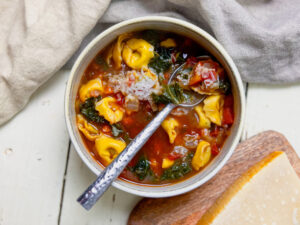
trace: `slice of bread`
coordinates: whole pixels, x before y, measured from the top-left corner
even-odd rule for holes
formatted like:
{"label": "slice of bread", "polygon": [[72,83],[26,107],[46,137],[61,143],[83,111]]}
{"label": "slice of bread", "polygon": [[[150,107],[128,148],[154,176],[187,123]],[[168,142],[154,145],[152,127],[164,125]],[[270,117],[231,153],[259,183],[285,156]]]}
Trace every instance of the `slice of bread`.
{"label": "slice of bread", "polygon": [[233,184],[214,204],[203,216],[198,223],[198,225],[210,224],[211,225],[296,225],[300,225],[300,180],[290,163],[284,152],[275,151],[251,168],[237,180]]}

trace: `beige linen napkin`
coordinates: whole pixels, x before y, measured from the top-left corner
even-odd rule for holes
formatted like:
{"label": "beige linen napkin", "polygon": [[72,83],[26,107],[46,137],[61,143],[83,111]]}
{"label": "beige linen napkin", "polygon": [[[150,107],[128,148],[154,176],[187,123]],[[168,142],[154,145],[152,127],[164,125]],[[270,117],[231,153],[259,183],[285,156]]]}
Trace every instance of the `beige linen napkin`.
{"label": "beige linen napkin", "polygon": [[0,3],[0,101],[0,125],[9,119],[24,107],[32,94],[38,87],[51,77],[51,75],[63,66],[76,50],[79,46],[82,40],[94,26],[109,4],[110,0],[1,0]]}

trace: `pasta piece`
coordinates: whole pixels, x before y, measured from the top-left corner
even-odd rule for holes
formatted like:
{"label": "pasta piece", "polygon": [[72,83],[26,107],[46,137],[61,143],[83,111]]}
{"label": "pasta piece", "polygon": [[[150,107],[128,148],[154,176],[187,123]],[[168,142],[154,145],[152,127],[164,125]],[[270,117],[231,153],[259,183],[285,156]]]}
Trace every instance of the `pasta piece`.
{"label": "pasta piece", "polygon": [[200,141],[197,147],[196,152],[192,160],[192,164],[193,168],[197,171],[202,167],[204,167],[209,161],[211,157],[211,148],[210,143],[207,142],[202,140],[203,141]]}
{"label": "pasta piece", "polygon": [[82,132],[87,139],[91,141],[95,141],[95,139],[99,137],[100,133],[97,128],[86,120],[81,114],[77,114],[77,125],[78,129]]}
{"label": "pasta piece", "polygon": [[86,83],[87,84],[82,85],[79,91],[79,96],[81,101],[83,102],[87,99],[91,97],[92,97],[91,92],[94,91],[98,91],[100,95],[101,94],[103,93],[104,89],[102,82],[100,78],[96,78],[96,79],[91,80]]}
{"label": "pasta piece", "polygon": [[177,135],[177,133],[175,129],[179,126],[179,123],[173,118],[169,118],[165,120],[164,120],[162,124],[163,129],[166,131],[169,137],[169,140],[171,144],[175,142],[174,141]]}
{"label": "pasta piece", "polygon": [[194,108],[198,116],[199,120],[199,127],[202,128],[210,128],[211,124],[210,120],[209,119],[205,114],[203,108],[203,104],[201,104],[199,105]]}
{"label": "pasta piece", "polygon": [[210,120],[212,122],[220,126],[221,126],[222,122],[222,118],[223,110],[222,110],[224,102],[224,95],[213,95],[208,97],[204,100],[204,104],[203,109],[205,113],[205,114]]}
{"label": "pasta piece", "polygon": [[122,58],[122,52],[124,45],[123,41],[131,36],[130,35],[126,33],[119,36],[115,45],[112,52],[112,56],[114,61],[114,65],[116,69],[117,69],[121,68]]}
{"label": "pasta piece", "polygon": [[162,162],[162,168],[165,169],[166,169],[170,167],[174,164],[175,161],[173,160],[167,159],[169,158],[164,158]]}
{"label": "pasta piece", "polygon": [[109,48],[106,52],[105,55],[105,62],[108,64],[106,65],[110,65],[112,64],[113,56],[114,45],[110,47]]}
{"label": "pasta piece", "polygon": [[112,162],[125,148],[126,147],[126,143],[123,140],[115,139],[111,137],[104,135],[102,135],[95,140],[95,146],[97,151],[99,155],[103,161],[105,165],[103,166],[106,166]]}
{"label": "pasta piece", "polygon": [[147,66],[150,60],[150,59],[154,57],[154,48],[151,44],[146,41],[142,39],[137,39],[133,38],[133,39],[128,40],[124,46],[122,54],[123,59],[128,66],[134,69],[140,69]]}
{"label": "pasta piece", "polygon": [[122,120],[124,115],[124,109],[122,108],[116,103],[117,101],[114,97],[110,97],[110,96],[104,98],[98,102],[96,104],[95,109],[100,113],[98,114],[104,117],[104,118],[112,124],[116,123]]}
{"label": "pasta piece", "polygon": [[170,38],[169,38],[165,40],[160,43],[161,46],[164,47],[168,48],[175,47],[176,47],[176,43],[174,39]]}

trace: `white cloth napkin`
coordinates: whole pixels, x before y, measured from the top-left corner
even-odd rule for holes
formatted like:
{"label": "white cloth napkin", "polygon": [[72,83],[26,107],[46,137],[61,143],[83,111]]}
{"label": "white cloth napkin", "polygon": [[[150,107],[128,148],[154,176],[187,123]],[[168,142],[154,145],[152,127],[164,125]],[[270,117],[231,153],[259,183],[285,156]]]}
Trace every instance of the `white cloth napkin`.
{"label": "white cloth napkin", "polygon": [[[235,61],[244,81],[259,83],[288,83],[300,81],[300,0],[281,1],[277,0],[181,0],[121,0],[112,2],[105,14],[103,13],[111,1],[107,0],[1,0],[0,6],[0,125],[9,119],[24,107],[33,92],[53,74],[63,66],[72,55],[74,55],[65,66],[70,67],[80,51],[90,40],[105,28],[117,22],[127,19],[151,14],[164,15],[186,19],[205,29],[219,40]],[[73,54],[83,42],[81,46],[75,55]],[[96,22],[104,14],[97,25]]]}

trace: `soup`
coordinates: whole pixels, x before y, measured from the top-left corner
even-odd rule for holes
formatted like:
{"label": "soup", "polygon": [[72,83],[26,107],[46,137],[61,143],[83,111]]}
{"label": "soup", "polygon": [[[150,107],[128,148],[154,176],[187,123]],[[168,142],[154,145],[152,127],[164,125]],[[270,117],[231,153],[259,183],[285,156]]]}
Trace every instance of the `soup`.
{"label": "soup", "polygon": [[[168,103],[179,103],[191,101],[195,93],[207,96],[201,104],[191,108],[176,107],[124,170],[119,177],[135,183],[158,185],[177,182],[191,176],[205,168],[213,158],[219,154],[226,139],[230,133],[230,128],[234,121],[233,100],[229,81],[226,72],[213,56],[191,39],[172,33],[154,30],[145,30],[137,32],[122,34],[95,57],[86,69],[82,77],[76,100],[77,125],[87,149],[97,162],[104,166],[112,162],[117,156],[130,142],[156,115]],[[172,83],[168,84],[170,73],[180,66],[180,70]]]}

